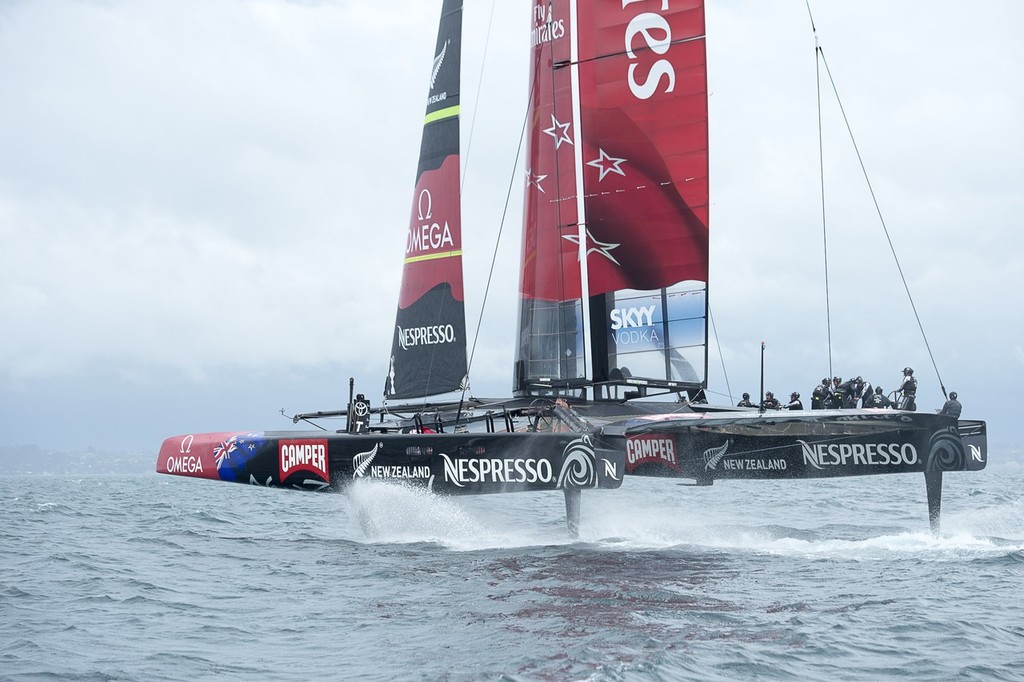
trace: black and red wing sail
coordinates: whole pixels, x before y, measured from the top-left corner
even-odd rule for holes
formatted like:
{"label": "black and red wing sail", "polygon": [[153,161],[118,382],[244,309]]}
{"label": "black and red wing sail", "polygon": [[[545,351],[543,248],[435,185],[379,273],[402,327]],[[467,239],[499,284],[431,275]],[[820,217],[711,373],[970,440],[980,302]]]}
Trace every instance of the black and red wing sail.
{"label": "black and red wing sail", "polygon": [[[535,38],[521,291],[519,389],[543,376],[562,381],[583,378],[581,352],[591,353],[592,381],[604,381],[615,374],[702,385],[706,375],[706,295],[708,271],[708,140],[706,57],[702,0],[667,3],[651,0],[616,3],[578,3],[576,61],[572,62],[569,0],[561,0],[534,14]],[[588,291],[581,291],[580,240],[585,242]],[[584,352],[583,315],[588,314],[592,330],[590,347]],[[583,230],[579,229],[577,195],[583,196]],[[577,69],[577,112],[573,100],[573,68]]]}
{"label": "black and red wing sail", "polygon": [[420,154],[405,253],[405,260],[388,375],[385,385],[385,397],[411,399],[458,390],[465,383],[467,372],[466,335],[462,261],[459,141],[459,110],[462,0],[444,0],[430,80]]}

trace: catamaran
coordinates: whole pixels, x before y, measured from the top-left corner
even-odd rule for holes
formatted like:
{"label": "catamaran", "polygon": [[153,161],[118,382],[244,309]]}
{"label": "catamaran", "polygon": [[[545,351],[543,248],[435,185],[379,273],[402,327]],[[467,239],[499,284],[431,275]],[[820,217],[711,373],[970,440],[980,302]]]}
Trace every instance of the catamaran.
{"label": "catamaran", "polygon": [[707,405],[709,232],[708,122],[704,1],[595,3],[585,0],[538,0],[532,7],[524,218],[519,286],[518,338],[512,398],[491,400],[468,397],[469,368],[463,282],[460,177],[460,92],[462,0],[444,0],[432,65],[393,342],[382,405],[374,406],[350,384],[347,408],[294,415],[295,423],[343,416],[342,429],[188,434],[166,438],[158,455],[157,472],[299,490],[338,490],[360,479],[377,479],[455,495],[561,490],[570,534],[578,535],[582,489],[618,489],[627,475],[690,479],[699,486],[721,479],[795,479],[923,472],[931,525],[938,529],[943,471],[980,471],[987,463],[986,422],[899,410],[760,411]]}

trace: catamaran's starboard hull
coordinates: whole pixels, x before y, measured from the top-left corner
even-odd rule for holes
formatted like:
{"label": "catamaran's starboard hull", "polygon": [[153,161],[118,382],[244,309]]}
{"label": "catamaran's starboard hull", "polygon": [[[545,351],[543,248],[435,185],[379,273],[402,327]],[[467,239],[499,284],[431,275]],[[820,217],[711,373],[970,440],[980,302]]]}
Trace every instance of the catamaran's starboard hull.
{"label": "catamaran's starboard hull", "polygon": [[406,434],[360,434],[312,432],[235,432],[192,434],[165,439],[158,456],[157,473],[304,490],[337,490],[356,479],[369,479],[407,484],[446,494],[480,494],[563,489],[618,488],[621,484],[625,466],[623,451],[601,448],[589,434],[565,433]]}
{"label": "catamaran's starboard hull", "polygon": [[627,474],[688,478],[707,485],[716,479],[771,479],[820,478],[918,472],[974,471],[983,469],[987,463],[986,422],[954,419],[933,414],[880,410],[842,410],[832,411],[711,414],[675,414],[640,418],[625,423],[620,442],[624,443]]}

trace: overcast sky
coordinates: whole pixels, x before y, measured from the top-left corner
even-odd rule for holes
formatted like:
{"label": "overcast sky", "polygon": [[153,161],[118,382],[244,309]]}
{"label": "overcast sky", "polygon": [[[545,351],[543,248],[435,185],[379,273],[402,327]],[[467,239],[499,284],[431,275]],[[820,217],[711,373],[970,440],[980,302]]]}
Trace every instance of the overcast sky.
{"label": "overcast sky", "polygon": [[[190,432],[291,427],[279,413],[342,407],[350,375],[376,402],[384,384],[439,4],[422,0],[312,2],[0,0],[0,444],[156,450],[165,436]],[[1024,316],[1021,295],[1024,165],[1023,4],[1016,1],[830,0],[811,3],[819,36],[943,382],[961,395],[966,417],[987,418],[993,443],[1017,443],[1024,361]],[[782,397],[798,389],[806,399],[822,376],[859,374],[890,391],[906,364],[916,368],[921,410],[942,406],[940,386],[830,89],[823,100],[832,351],[829,365],[824,289],[814,46],[805,0],[707,0],[711,158],[711,306],[718,335],[712,338],[710,389],[724,401],[758,389],[760,341],[766,341],[766,387]],[[508,395],[511,381],[523,172],[516,164],[519,129],[525,109],[530,1],[488,1],[466,0],[463,59],[464,236],[469,326],[474,328],[510,182],[514,186],[471,378],[477,396]]]}

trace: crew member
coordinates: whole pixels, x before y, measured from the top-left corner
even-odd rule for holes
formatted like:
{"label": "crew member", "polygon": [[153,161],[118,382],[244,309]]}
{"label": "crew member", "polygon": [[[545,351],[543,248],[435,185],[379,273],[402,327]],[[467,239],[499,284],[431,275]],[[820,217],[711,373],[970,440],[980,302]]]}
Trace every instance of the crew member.
{"label": "crew member", "polygon": [[825,408],[830,391],[828,377],[822,379],[822,383],[815,387],[812,393],[811,409],[813,410]]}
{"label": "crew member", "polygon": [[747,391],[742,394],[742,400],[736,405],[739,407],[755,407],[753,403],[750,400],[750,395]]}
{"label": "crew member", "polygon": [[765,393],[765,398],[761,405],[761,409],[781,409],[781,404],[774,396],[773,392],[769,391]]}
{"label": "crew member", "polygon": [[829,401],[826,407],[833,409],[841,409],[844,404],[843,395],[844,397],[843,382],[841,377],[835,376],[832,381],[832,386],[829,395]]}
{"label": "crew member", "polygon": [[879,409],[891,407],[892,404],[888,397],[884,394],[883,388],[879,386],[874,389],[874,394],[869,398],[865,407]]}
{"label": "crew member", "polygon": [[804,410],[801,400],[800,402],[800,394],[797,392],[792,392],[790,398],[790,402],[786,405],[786,409],[793,410]]}
{"label": "crew member", "polygon": [[905,367],[903,371],[903,379],[901,385],[896,391],[897,398],[895,406],[898,409],[910,411],[916,411],[916,401],[915,403],[917,385],[917,381],[913,376],[913,369],[909,367]]}
{"label": "crew member", "polygon": [[960,417],[962,410],[962,405],[957,399],[957,394],[955,391],[951,391],[947,400],[939,412],[942,415],[947,415],[956,418]]}

